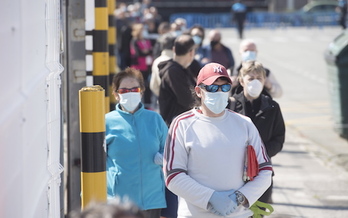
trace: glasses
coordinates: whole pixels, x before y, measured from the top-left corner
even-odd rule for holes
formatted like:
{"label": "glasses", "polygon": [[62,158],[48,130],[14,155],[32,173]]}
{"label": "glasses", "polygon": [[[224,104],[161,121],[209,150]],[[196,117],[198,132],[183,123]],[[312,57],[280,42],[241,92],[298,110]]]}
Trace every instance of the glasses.
{"label": "glasses", "polygon": [[130,92],[140,92],[140,87],[135,87],[131,88],[127,89],[129,88],[120,88],[116,91],[120,94],[122,94]]}
{"label": "glasses", "polygon": [[232,86],[230,85],[232,84],[228,84],[218,85],[213,84],[211,85],[201,85],[201,87],[204,87],[206,91],[211,92],[217,92],[219,89],[220,87],[222,92],[226,92],[230,91]]}

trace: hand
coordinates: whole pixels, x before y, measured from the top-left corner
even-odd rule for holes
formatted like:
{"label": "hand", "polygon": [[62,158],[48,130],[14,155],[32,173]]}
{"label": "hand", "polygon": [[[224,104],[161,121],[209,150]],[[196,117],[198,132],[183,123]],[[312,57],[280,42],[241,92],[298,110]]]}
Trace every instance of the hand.
{"label": "hand", "polygon": [[230,191],[225,191],[219,192],[215,191],[209,200],[209,204],[210,204],[208,207],[209,211],[217,215],[224,216],[230,215],[230,214],[234,212],[237,207],[237,203],[234,201],[232,201],[230,197],[228,197],[234,193],[234,190],[228,190]]}
{"label": "hand", "polygon": [[163,165],[163,155],[160,153],[158,151],[154,157],[154,163],[158,165]]}

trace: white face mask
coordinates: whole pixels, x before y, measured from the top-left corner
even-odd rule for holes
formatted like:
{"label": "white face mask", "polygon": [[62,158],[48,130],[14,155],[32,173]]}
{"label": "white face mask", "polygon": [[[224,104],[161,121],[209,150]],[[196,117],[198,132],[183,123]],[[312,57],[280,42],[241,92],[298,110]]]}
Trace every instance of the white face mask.
{"label": "white face mask", "polygon": [[263,85],[262,84],[258,79],[255,79],[251,81],[247,84],[247,89],[248,93],[251,97],[256,98],[259,96],[263,89]]}
{"label": "white face mask", "polygon": [[228,100],[229,92],[210,92],[204,91],[205,96],[204,103],[209,110],[215,114],[219,114],[224,111],[228,103]]}
{"label": "white face mask", "polygon": [[119,94],[120,99],[119,103],[129,112],[131,112],[135,110],[138,106],[141,100],[141,94],[138,92],[127,92],[129,93]]}
{"label": "white face mask", "polygon": [[245,51],[242,55],[242,60],[245,61],[255,61],[256,59],[256,52],[254,51]]}

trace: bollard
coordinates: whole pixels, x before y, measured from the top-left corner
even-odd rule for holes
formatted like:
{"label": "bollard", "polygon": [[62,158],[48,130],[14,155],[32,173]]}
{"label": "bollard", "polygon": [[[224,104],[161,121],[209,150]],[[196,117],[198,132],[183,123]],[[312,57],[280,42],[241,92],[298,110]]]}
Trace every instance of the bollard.
{"label": "bollard", "polygon": [[106,201],[107,198],[106,166],[105,137],[105,101],[104,99],[105,91],[100,85],[94,85],[96,86],[84,87],[79,91],[80,133],[81,131],[81,205],[82,209],[89,203],[92,201]]}
{"label": "bollard", "polygon": [[95,0],[95,28],[93,31],[93,84],[102,86],[105,90],[105,113],[110,112],[109,82],[109,66],[108,31],[108,15],[107,0]]}
{"label": "bollard", "polygon": [[[116,73],[116,64],[117,62],[115,54],[116,44],[116,33],[115,20],[114,13],[116,1],[114,0],[108,0],[108,20],[109,24],[108,33],[109,56],[109,96],[113,96],[112,91],[112,84],[113,78]],[[116,103],[116,99],[112,97],[110,97],[110,110],[114,110],[115,108]]]}

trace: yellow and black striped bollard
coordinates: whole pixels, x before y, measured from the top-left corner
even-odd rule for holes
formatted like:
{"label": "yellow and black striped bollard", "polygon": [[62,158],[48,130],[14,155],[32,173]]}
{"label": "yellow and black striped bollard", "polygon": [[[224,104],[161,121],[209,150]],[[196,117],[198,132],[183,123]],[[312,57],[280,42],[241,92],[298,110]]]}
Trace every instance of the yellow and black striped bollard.
{"label": "yellow and black striped bollard", "polygon": [[104,100],[105,91],[100,85],[94,85],[96,86],[85,87],[79,90],[79,96],[80,128],[81,136],[81,205],[82,209],[92,201],[106,201],[107,197],[106,178],[106,163],[105,140],[105,98]]}
{"label": "yellow and black striped bollard", "polygon": [[98,85],[102,86],[105,90],[105,113],[110,112],[109,82],[109,62],[108,39],[108,13],[107,0],[95,0],[95,27],[93,31],[93,85]]}
{"label": "yellow and black striped bollard", "polygon": [[112,97],[112,84],[113,78],[116,73],[117,66],[116,64],[117,62],[115,54],[116,44],[116,35],[115,18],[114,13],[116,1],[114,0],[108,0],[108,26],[109,24],[108,33],[109,54],[109,86],[110,106],[110,110],[114,110],[115,108],[116,103],[116,99]]}

